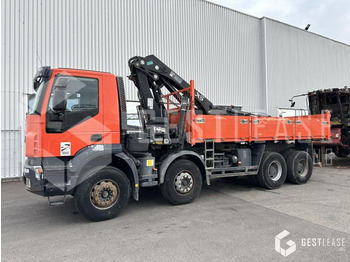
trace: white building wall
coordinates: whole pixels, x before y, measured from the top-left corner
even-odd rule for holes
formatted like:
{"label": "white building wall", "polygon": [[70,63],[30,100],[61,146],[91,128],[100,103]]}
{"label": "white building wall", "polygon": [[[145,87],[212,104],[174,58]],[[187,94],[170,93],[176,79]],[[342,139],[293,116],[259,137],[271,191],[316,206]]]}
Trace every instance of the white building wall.
{"label": "white building wall", "polygon": [[[288,99],[295,95],[305,93],[309,91],[334,87],[339,87],[350,86],[350,46],[323,37],[270,19],[266,19],[267,59],[267,67],[268,103],[268,114],[276,115],[278,107],[290,107]],[[296,108],[306,108],[306,97],[296,98]]]}
{"label": "white building wall", "polygon": [[[27,94],[32,93],[32,79],[38,67],[45,65],[107,71],[123,77],[126,84],[127,99],[136,99],[136,90],[126,77],[129,73],[127,62],[131,56],[155,54],[186,80],[194,79],[196,88],[216,104],[242,105],[245,111],[266,112],[266,107],[272,112],[293,94],[312,89],[322,88],[333,84],[335,79],[340,79],[337,84],[349,79],[349,47],[306,32],[302,32],[286,25],[266,20],[266,36],[262,25],[263,20],[201,0],[68,0],[2,0],[2,39],[1,46],[2,80],[1,84],[2,98],[1,104],[2,110],[1,132],[2,140],[2,162],[1,177],[15,177],[20,176],[23,158],[24,130],[24,117],[27,109]],[[319,63],[314,63],[314,56],[321,56],[320,62],[331,62],[339,68],[346,68],[339,73],[330,66],[323,70],[333,70],[328,74],[314,72],[320,69]],[[300,74],[302,71],[293,67],[300,64],[309,69],[308,74]],[[308,43],[308,53],[302,48],[304,42]],[[287,91],[295,86],[299,88],[294,92]],[[288,69],[285,65],[284,57],[288,57]],[[299,51],[308,58],[299,58]],[[290,55],[290,48],[294,50],[295,57]],[[313,50],[313,45],[321,46],[316,51]],[[322,75],[323,79],[318,79],[317,74]],[[280,99],[275,99],[277,91]],[[292,46],[294,42],[299,47]]]}

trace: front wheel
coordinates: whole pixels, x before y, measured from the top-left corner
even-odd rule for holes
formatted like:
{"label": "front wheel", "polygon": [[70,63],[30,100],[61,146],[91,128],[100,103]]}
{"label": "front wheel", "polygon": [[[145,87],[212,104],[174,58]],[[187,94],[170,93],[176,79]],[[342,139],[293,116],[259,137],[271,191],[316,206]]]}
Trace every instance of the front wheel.
{"label": "front wheel", "polygon": [[182,159],[183,160],[177,160],[169,166],[166,173],[164,182],[161,186],[161,190],[162,194],[166,200],[175,205],[187,204],[193,201],[197,198],[200,193],[202,186],[202,178],[201,173],[198,167],[191,161]]}
{"label": "front wheel", "polygon": [[117,216],[127,204],[130,197],[130,184],[128,179],[124,173],[118,169],[113,167],[108,166],[103,168],[99,167],[91,170],[90,172],[86,174],[87,179],[79,184],[74,195],[76,206],[79,212],[86,218],[92,221],[101,221],[111,219]]}

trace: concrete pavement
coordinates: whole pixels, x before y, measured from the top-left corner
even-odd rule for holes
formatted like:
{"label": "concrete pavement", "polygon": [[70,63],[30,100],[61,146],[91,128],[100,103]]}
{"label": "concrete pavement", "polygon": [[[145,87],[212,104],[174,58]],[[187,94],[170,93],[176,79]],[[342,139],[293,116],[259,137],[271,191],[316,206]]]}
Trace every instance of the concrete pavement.
{"label": "concrete pavement", "polygon": [[[26,192],[23,182],[2,183],[2,261],[177,261],[349,261],[350,253],[350,170],[350,161],[336,159],[335,164],[343,167],[316,168],[310,181],[304,185],[285,184],[279,189],[271,191],[256,187],[245,178],[231,178],[215,180],[211,186],[204,186],[200,197],[192,204],[181,206],[172,206],[165,202],[157,188],[142,190],[139,203],[131,200],[128,207],[118,218],[108,221],[96,223],[89,222],[79,215],[75,207],[73,198],[68,198],[65,205],[54,207],[49,206],[46,199]],[[285,229],[291,233],[281,240],[281,247],[285,249],[289,247],[285,242],[293,240],[297,250],[285,258],[275,250],[275,236]],[[323,246],[339,239],[345,242],[345,246]],[[322,239],[318,242],[312,247],[313,239]],[[311,246],[304,246],[310,240]]]}

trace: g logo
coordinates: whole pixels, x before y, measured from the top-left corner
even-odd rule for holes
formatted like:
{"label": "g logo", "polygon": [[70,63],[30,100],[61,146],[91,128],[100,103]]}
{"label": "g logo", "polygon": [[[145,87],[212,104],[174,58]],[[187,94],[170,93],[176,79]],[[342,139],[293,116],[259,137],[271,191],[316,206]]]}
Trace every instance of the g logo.
{"label": "g logo", "polygon": [[281,241],[282,239],[290,234],[291,233],[286,230],[285,230],[275,236],[275,250],[279,253],[285,257],[286,257],[292,253],[296,250],[296,245],[294,241],[290,240],[287,242],[285,243],[290,247],[287,249],[285,249],[281,247]]}

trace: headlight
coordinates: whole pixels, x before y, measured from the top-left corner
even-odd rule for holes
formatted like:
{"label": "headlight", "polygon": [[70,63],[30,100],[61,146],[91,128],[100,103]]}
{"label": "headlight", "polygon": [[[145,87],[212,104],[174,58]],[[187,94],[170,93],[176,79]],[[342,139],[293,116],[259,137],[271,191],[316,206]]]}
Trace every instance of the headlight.
{"label": "headlight", "polygon": [[43,170],[41,166],[34,166],[35,176],[37,180],[40,180],[42,178],[43,174]]}

